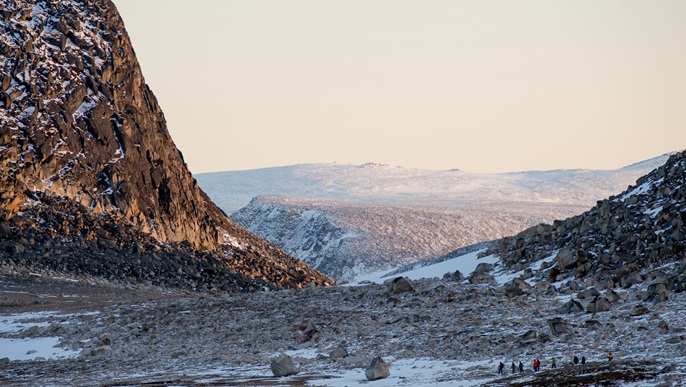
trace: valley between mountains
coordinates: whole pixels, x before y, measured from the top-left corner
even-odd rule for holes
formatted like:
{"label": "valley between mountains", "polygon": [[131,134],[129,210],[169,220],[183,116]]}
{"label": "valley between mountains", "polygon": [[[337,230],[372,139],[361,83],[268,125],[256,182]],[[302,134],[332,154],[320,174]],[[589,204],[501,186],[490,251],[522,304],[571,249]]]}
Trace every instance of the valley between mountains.
{"label": "valley between mountains", "polygon": [[[110,0],[21,0],[0,3],[0,386],[553,386],[682,386],[686,376],[686,152],[676,152],[612,171],[546,171],[488,175],[457,171],[425,171],[380,165],[310,165],[193,176],[168,132],[164,114],[144,78],[119,12]],[[541,360],[541,372],[531,369],[533,359]],[[522,371],[510,372],[509,365],[522,362]],[[501,361],[507,366],[505,374],[496,373]],[[574,356],[586,358],[585,364],[573,364]]]}

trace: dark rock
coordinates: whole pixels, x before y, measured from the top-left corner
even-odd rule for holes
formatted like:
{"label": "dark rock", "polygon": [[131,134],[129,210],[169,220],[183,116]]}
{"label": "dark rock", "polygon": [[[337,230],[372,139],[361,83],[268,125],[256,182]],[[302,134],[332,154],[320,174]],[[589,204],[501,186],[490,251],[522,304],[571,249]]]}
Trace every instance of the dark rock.
{"label": "dark rock", "polygon": [[464,280],[464,276],[462,274],[459,270],[454,271],[456,272],[448,273],[444,274],[443,279],[456,282],[460,282],[460,281]]}
{"label": "dark rock", "polygon": [[516,278],[504,285],[503,288],[507,297],[510,298],[524,294],[526,290],[532,289],[530,285],[524,281],[518,278]]}
{"label": "dark rock", "polygon": [[610,289],[609,289],[605,292],[604,296],[609,302],[613,303],[619,301],[620,297],[614,290]]}
{"label": "dark rock", "polygon": [[93,350],[89,353],[93,356],[100,356],[110,351],[111,351],[112,347],[109,345],[102,345],[91,349]]}
{"label": "dark rock", "polygon": [[112,340],[109,334],[105,333],[104,333],[99,336],[99,342],[100,346],[111,346],[112,344]]}
{"label": "dark rock", "polygon": [[490,271],[492,269],[493,265],[489,263],[479,263],[476,268],[475,267],[474,273],[486,273]]}
{"label": "dark rock", "polygon": [[403,277],[397,277],[387,282],[387,286],[389,290],[392,294],[397,294],[414,291],[414,290],[409,280]]}
{"label": "dark rock", "polygon": [[561,318],[557,317],[547,321],[548,325],[553,336],[557,336],[568,333],[568,329],[567,322]]}
{"label": "dark rock", "polygon": [[591,329],[598,328],[602,325],[601,324],[598,320],[587,320],[584,325],[585,327]]}
{"label": "dark rock", "polygon": [[541,343],[546,343],[552,341],[552,340],[549,335],[545,334],[540,334],[538,337],[538,342]]}
{"label": "dark rock", "polygon": [[647,291],[643,294],[642,299],[644,301],[655,301],[659,302],[663,301],[667,299],[668,292],[667,285],[662,282],[656,282],[658,283],[653,283],[649,285]]}
{"label": "dark rock", "polygon": [[584,309],[580,302],[577,301],[572,299],[560,307],[555,310],[558,313],[564,313],[566,314],[582,312],[584,311]]}
{"label": "dark rock", "polygon": [[367,379],[371,381],[386,378],[391,375],[390,374],[389,366],[379,357],[375,357],[371,362],[365,369],[365,375]]}
{"label": "dark rock", "polygon": [[594,288],[590,288],[578,293],[577,296],[578,299],[593,298],[600,296],[600,293]]}
{"label": "dark rock", "polygon": [[470,284],[495,284],[496,282],[494,277],[488,273],[486,272],[474,272],[469,276],[468,280]]}
{"label": "dark rock", "polygon": [[561,271],[556,267],[552,267],[554,268],[551,268],[546,278],[547,282],[552,283],[557,281],[557,277],[561,274]]}
{"label": "dark rock", "polygon": [[535,330],[529,330],[520,336],[520,340],[524,340],[525,341],[535,339],[537,336],[537,334]]}
{"label": "dark rock", "polygon": [[628,288],[632,286],[632,285],[639,284],[643,282],[643,278],[641,274],[638,272],[632,272],[620,280],[620,285],[624,288]]}
{"label": "dark rock", "polygon": [[597,297],[592,301],[590,302],[586,309],[588,313],[597,313],[602,312],[609,311],[611,307],[611,303],[606,299],[602,297]]}
{"label": "dark rock", "polygon": [[287,355],[283,354],[271,361],[270,367],[272,374],[276,377],[282,377],[286,376],[295,375],[301,371],[294,365],[291,357]]}
{"label": "dark rock", "polygon": [[646,307],[642,305],[637,305],[631,310],[630,315],[631,316],[636,316],[645,315],[643,314],[649,313],[650,310]]}
{"label": "dark rock", "polygon": [[579,261],[578,257],[575,254],[574,250],[569,248],[565,248],[559,252],[556,258],[559,270],[563,270],[570,269],[575,267]]}

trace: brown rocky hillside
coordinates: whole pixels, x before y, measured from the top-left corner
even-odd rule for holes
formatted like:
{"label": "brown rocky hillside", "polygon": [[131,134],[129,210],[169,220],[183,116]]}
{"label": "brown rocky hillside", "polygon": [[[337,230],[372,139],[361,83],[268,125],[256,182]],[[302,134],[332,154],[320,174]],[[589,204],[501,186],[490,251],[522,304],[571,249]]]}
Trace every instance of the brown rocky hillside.
{"label": "brown rocky hillside", "polygon": [[300,287],[307,283],[328,284],[331,280],[234,223],[200,190],[168,133],[164,116],[153,93],[146,84],[122,21],[112,1],[20,0],[0,4],[0,240],[2,262],[7,270],[22,268],[104,276],[108,278],[228,289],[259,288],[265,284],[281,287]]}

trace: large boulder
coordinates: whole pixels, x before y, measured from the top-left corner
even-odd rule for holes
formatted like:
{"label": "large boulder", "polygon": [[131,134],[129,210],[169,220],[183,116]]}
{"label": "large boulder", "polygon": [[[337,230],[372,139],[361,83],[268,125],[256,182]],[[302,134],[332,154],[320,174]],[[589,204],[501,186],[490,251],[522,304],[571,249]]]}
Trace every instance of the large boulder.
{"label": "large boulder", "polygon": [[365,375],[367,379],[371,381],[386,378],[391,375],[390,374],[389,366],[379,357],[375,357],[367,367],[365,370]]}
{"label": "large boulder", "polygon": [[275,377],[280,377],[294,375],[301,371],[294,365],[291,357],[285,354],[282,354],[271,362],[270,366],[272,373]]}
{"label": "large boulder", "polygon": [[587,312],[594,313],[609,311],[611,307],[611,304],[606,298],[602,297],[596,297],[587,307]]}
{"label": "large boulder", "polygon": [[344,347],[340,345],[333,349],[329,355],[329,359],[333,360],[341,358],[344,358],[348,356],[348,352],[347,351]]}
{"label": "large boulder", "polygon": [[624,288],[628,288],[635,284],[639,284],[642,283],[644,279],[643,279],[642,275],[638,272],[634,271],[635,272],[628,273],[627,275],[620,279],[620,285]]}
{"label": "large boulder", "polygon": [[562,313],[566,314],[582,312],[584,311],[584,309],[580,302],[579,302],[575,300],[570,300],[562,306],[554,310],[558,313]]}
{"label": "large boulder", "polygon": [[569,248],[565,248],[560,251],[557,255],[556,259],[559,270],[563,270],[570,269],[575,267],[579,261],[578,257],[575,255],[575,251]]}
{"label": "large boulder", "polygon": [[596,289],[592,287],[578,293],[577,296],[578,299],[594,298],[600,296],[600,294]]}

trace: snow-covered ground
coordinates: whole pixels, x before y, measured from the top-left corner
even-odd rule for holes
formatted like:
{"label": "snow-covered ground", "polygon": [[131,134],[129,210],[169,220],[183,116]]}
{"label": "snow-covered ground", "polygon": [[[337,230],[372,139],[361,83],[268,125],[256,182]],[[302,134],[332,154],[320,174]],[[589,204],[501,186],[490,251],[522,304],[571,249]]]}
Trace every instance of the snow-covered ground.
{"label": "snow-covered ground", "polygon": [[40,327],[45,327],[49,325],[46,321],[49,317],[55,317],[55,313],[35,312],[7,315],[0,315],[0,336],[9,335],[14,337],[0,337],[0,359],[5,358],[12,360],[60,359],[76,357],[79,352],[64,348],[58,346],[60,341],[60,337],[21,337]]}
{"label": "snow-covered ground", "polygon": [[[402,276],[412,280],[436,278],[441,278],[447,273],[453,273],[458,270],[466,277],[475,270],[478,264],[483,263],[495,264],[500,262],[499,258],[492,256],[478,258],[479,254],[483,253],[485,250],[479,250],[474,252],[453,258],[439,263],[428,265],[402,273],[397,274],[397,276]],[[390,278],[386,275],[396,269],[383,271],[358,276],[352,285],[357,285],[369,282],[382,283]],[[508,280],[503,277],[496,277],[496,279],[500,278],[503,283]]]}

